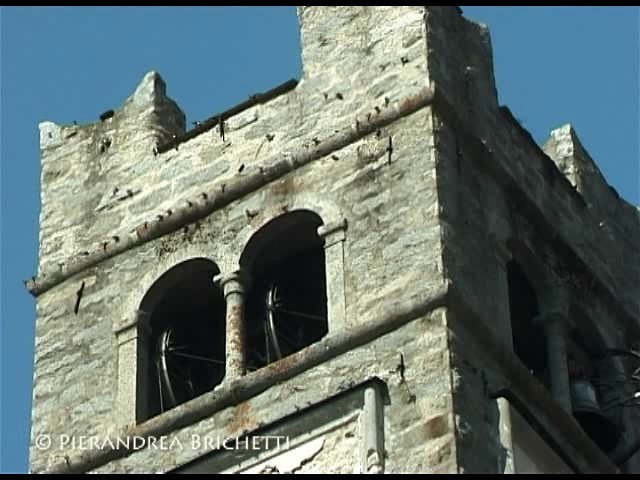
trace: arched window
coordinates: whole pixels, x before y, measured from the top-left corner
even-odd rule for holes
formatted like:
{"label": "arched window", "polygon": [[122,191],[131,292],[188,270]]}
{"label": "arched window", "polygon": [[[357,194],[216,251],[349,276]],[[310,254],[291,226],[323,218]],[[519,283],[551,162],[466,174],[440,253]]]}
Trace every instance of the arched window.
{"label": "arched window", "polygon": [[168,271],[154,284],[145,296],[139,309],[148,314],[150,330],[146,347],[140,353],[145,356],[146,373],[142,375],[141,388],[145,389],[146,395],[138,395],[139,401],[146,402],[138,410],[142,420],[153,417],[178,405],[209,391],[222,382],[225,375],[225,303],[223,294],[212,279],[220,271],[213,262],[205,259],[194,259],[179,264]]}
{"label": "arched window", "polygon": [[549,386],[545,335],[541,325],[536,324],[534,320],[540,313],[538,299],[535,291],[524,272],[514,259],[507,264],[507,274],[511,323],[514,351],[518,357],[534,376],[540,380],[545,386]]}
{"label": "arched window", "polygon": [[274,219],[251,237],[240,260],[241,267],[251,274],[252,286],[247,300],[246,333],[247,366],[249,370],[255,370],[294,353],[316,342],[328,333],[327,310],[327,297],[324,241],[318,234],[318,229],[323,223],[320,217],[311,211],[300,210],[284,214]]}

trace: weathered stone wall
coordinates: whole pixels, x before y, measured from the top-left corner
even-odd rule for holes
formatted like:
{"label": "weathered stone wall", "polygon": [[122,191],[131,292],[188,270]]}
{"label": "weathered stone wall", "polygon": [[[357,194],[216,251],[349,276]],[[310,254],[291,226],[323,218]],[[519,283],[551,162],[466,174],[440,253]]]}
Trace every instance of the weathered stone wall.
{"label": "weathered stone wall", "polygon": [[[382,308],[399,301],[425,299],[442,284],[441,251],[431,130],[431,111],[427,108],[291,173],[189,226],[106,260],[75,275],[39,296],[34,387],[33,438],[41,434],[105,435],[118,433],[123,426],[115,411],[118,365],[113,327],[132,317],[148,288],[163,272],[183,260],[200,256],[214,260],[223,273],[235,269],[247,240],[260,226],[281,213],[299,208],[316,210],[326,221],[347,220],[344,262],[347,323],[350,327],[365,323]],[[40,274],[56,270],[58,262],[82,257],[84,252],[107,249],[146,223],[159,222],[187,203],[201,201],[202,191],[224,190],[226,184],[260,171],[266,160],[317,147],[337,130],[384,109],[425,87],[426,62],[422,7],[353,7],[353,17],[340,35],[359,35],[364,28],[371,32],[371,41],[360,46],[367,51],[332,49],[334,71],[329,82],[308,70],[296,89],[264,104],[249,109],[226,120],[224,142],[217,127],[159,156],[152,153],[155,142],[181,131],[184,116],[164,94],[164,84],[157,74],[149,73],[135,93],[110,120],[88,127],[43,126],[43,215]],[[315,6],[300,10],[303,28],[303,57],[319,49],[317,35],[335,33],[333,26],[322,21],[328,17]],[[32,448],[32,470],[42,470],[57,459]],[[68,185],[81,175],[83,198]],[[77,290],[85,282],[78,315],[74,314]],[[100,153],[100,140],[108,136],[112,144]],[[62,172],[55,182],[48,173],[53,166]],[[388,57],[388,47],[399,53],[395,60]],[[370,80],[374,75],[380,83],[373,91]]]}
{"label": "weathered stone wall", "polygon": [[429,79],[439,87],[458,113],[470,121],[476,131],[489,132],[493,126],[485,124],[485,115],[494,111],[497,106],[497,94],[493,70],[493,60],[490,36],[487,26],[465,19],[455,7],[429,7],[425,20],[426,22],[428,57],[427,62]]}
{"label": "weathered stone wall", "polygon": [[[574,263],[574,271],[582,270],[595,281],[624,317],[638,317],[638,276],[640,257],[636,247],[640,231],[637,209],[614,196],[606,183],[600,186],[601,195],[598,208],[591,197],[588,205],[584,197],[573,188],[551,159],[542,152],[508,114],[486,117],[486,122],[495,126],[490,135],[470,134],[475,126],[459,120],[464,116],[458,112],[452,117],[443,109],[436,149],[442,154],[439,158],[439,186],[443,202],[444,216],[451,215],[459,220],[460,232],[451,231],[450,235],[459,235],[458,248],[467,248],[470,242],[465,229],[474,224],[478,233],[482,233],[474,243],[487,242],[488,235],[504,244],[511,237],[517,234],[520,240],[531,243],[535,235],[548,244],[548,249],[559,257],[557,262]],[[610,212],[604,221],[604,211]],[[520,231],[530,229],[530,234]],[[482,269],[476,262],[474,268]]]}
{"label": "weathered stone wall", "polygon": [[460,321],[449,314],[447,323],[458,322],[452,329],[449,345],[450,349],[452,374],[453,405],[457,444],[457,462],[460,473],[475,473],[500,474],[513,473],[513,463],[511,456],[510,445],[501,438],[502,419],[498,400],[488,397],[488,372],[499,370],[500,367],[484,354],[482,346],[469,332],[459,325]]}
{"label": "weathered stone wall", "polygon": [[[384,381],[389,397],[384,408],[385,471],[390,472],[412,472],[455,473],[456,468],[449,378],[441,373],[448,369],[447,332],[442,309],[427,317],[418,319],[395,331],[364,346],[351,351],[274,387],[244,403],[224,410],[211,418],[172,433],[183,445],[189,445],[194,435],[200,438],[233,438],[295,415],[357,385],[373,379]],[[186,448],[160,454],[152,449],[141,450],[128,457],[110,463],[96,471],[105,473],[122,472],[165,472],[184,465],[205,454],[210,453],[208,449],[194,450]],[[344,461],[350,457],[337,459],[332,455],[320,455],[306,466],[308,471],[352,473],[359,465]],[[337,449],[341,449],[343,443],[354,446],[362,435],[356,431],[355,439],[348,434],[354,429],[348,424],[339,428],[333,438]],[[397,369],[403,353],[406,368],[403,381]]]}
{"label": "weathered stone wall", "polygon": [[[130,317],[139,306],[147,287],[164,272],[180,261],[196,257],[210,258],[224,269],[236,266],[244,245],[237,242],[243,230],[266,221],[263,212],[282,212],[283,207],[306,205],[294,196],[314,198],[321,206],[324,198],[335,198],[337,207],[349,224],[345,246],[345,291],[348,323],[352,326],[366,321],[377,310],[396,299],[425,298],[439,282],[439,239],[433,178],[410,177],[405,181],[415,186],[411,189],[391,188],[391,182],[431,163],[424,152],[429,152],[426,121],[429,117],[424,111],[388,127],[388,131],[395,138],[394,159],[388,165],[387,156],[367,165],[358,154],[358,148],[376,139],[366,139],[336,154],[341,160],[325,159],[247,197],[184,231],[173,233],[106,261],[89,270],[77,275],[39,297],[34,409],[34,435],[51,432],[106,434],[113,430],[117,422],[111,415],[116,384],[116,347],[112,330],[116,324]],[[78,315],[73,312],[77,291],[83,281],[85,285]],[[261,212],[251,219],[245,214],[250,208]],[[424,225],[420,230],[411,229],[413,225]],[[312,209],[314,201],[305,206]]]}
{"label": "weathered stone wall", "polygon": [[[480,27],[472,27],[449,11],[436,10],[427,18],[436,39],[444,37],[444,30],[458,32],[451,48],[442,44],[432,52],[428,35],[430,76],[445,87],[445,95],[452,95],[435,108],[435,139],[438,192],[443,235],[444,269],[454,288],[493,333],[496,341],[506,348],[512,347],[505,265],[512,257],[532,268],[528,273],[541,302],[548,302],[551,297],[563,297],[573,309],[568,324],[607,348],[630,348],[629,338],[639,338],[640,225],[638,209],[622,200],[609,186],[569,125],[554,131],[542,151],[505,108],[497,108],[490,66],[478,51],[490,44]],[[480,355],[470,355],[470,345],[453,343],[454,366],[463,379],[454,396],[454,409],[475,434],[467,440],[460,435],[460,469],[497,472],[502,468],[493,461],[501,455],[501,445],[495,441],[495,418],[488,410],[483,417],[476,412],[490,404],[477,405],[472,397],[480,386],[477,373],[483,363]],[[479,80],[471,82],[474,91],[465,98],[463,68],[469,64]],[[635,419],[627,418],[627,434],[633,439]],[[438,62],[447,68],[430,70]],[[499,365],[488,366],[495,371]]]}
{"label": "weathered stone wall", "polygon": [[[305,60],[305,75],[297,89],[267,103],[251,108],[225,122],[225,142],[216,128],[171,151],[156,157],[153,153],[153,146],[184,132],[184,115],[166,95],[164,83],[154,72],[148,75],[136,91],[109,120],[86,126],[60,126],[47,122],[41,125],[42,171],[42,201],[40,271],[45,272],[95,249],[100,249],[115,236],[123,236],[139,225],[201,193],[203,186],[239,176],[240,165],[246,167],[245,174],[257,168],[262,160],[271,156],[314,146],[312,139],[326,140],[339,125],[355,123],[356,116],[370,113],[421,89],[426,83],[426,61],[424,36],[423,7],[351,7],[345,8],[305,7],[300,10],[302,29],[302,53]],[[370,38],[361,38],[363,30],[369,32]],[[388,51],[398,52],[395,58],[389,58]]]}
{"label": "weathered stone wall", "polygon": [[[353,349],[192,426],[178,428],[172,435],[239,434],[295,414],[300,406],[291,392],[301,389],[305,405],[319,403],[354,385],[376,378],[386,382],[391,402],[385,409],[386,468],[398,472],[503,472],[510,468],[498,400],[487,398],[487,372],[504,368],[486,348],[512,350],[505,265],[515,245],[528,251],[540,267],[533,280],[538,288],[548,280],[564,279],[567,297],[583,311],[592,313],[588,330],[597,332],[607,346],[619,346],[638,332],[639,238],[638,210],[613,195],[571,130],[554,131],[544,153],[497,102],[488,31],[462,17],[454,7],[299,7],[304,75],[295,89],[224,120],[224,139],[218,126],[157,155],[153,147],[184,133],[184,115],[166,95],[163,81],[152,71],[112,118],[90,126],[41,125],[42,197],[39,279],[65,279],[38,296],[32,439],[42,434],[80,436],[120,434],[129,425],[115,408],[119,373],[136,365],[119,365],[114,327],[133,318],[145,293],[163,273],[184,260],[201,257],[213,260],[224,274],[236,269],[250,235],[281,213],[301,209],[315,210],[326,224],[347,220],[344,247],[345,326],[349,331],[381,319],[398,305],[427,303],[447,281],[476,317],[439,311]],[[238,197],[196,222],[91,264],[77,273],[73,267],[161,223],[181,209],[208,202],[205,192],[226,192],[244,179],[259,178],[272,164],[324,148],[336,134],[349,126],[354,130],[435,83],[438,89],[437,101],[332,151]],[[98,468],[105,471],[168,471],[192,461],[203,452],[183,451],[170,454],[144,450]],[[32,471],[64,465],[66,452],[31,449]],[[478,320],[491,332],[492,341],[481,342],[461,325]],[[334,448],[346,448],[353,424],[329,438]],[[331,457],[320,453],[306,468],[326,471]],[[404,382],[397,374],[400,352],[407,363]],[[79,311],[74,313],[78,290],[84,282]],[[346,460],[333,466],[340,471],[354,467]],[[575,327],[587,320],[573,317]]]}
{"label": "weathered stone wall", "polygon": [[51,122],[40,123],[41,175],[40,253],[39,274],[63,268],[69,263],[103,247],[103,242],[112,241],[111,236],[121,235],[135,214],[159,205],[158,196],[148,198],[152,191],[164,193],[163,201],[171,197],[165,179],[157,175],[160,162],[152,155],[155,144],[183,133],[185,128],[185,117],[175,103],[166,96],[165,84],[157,74],[149,73],[136,91],[110,118],[90,125],[59,126]]}
{"label": "weathered stone wall", "polygon": [[[512,343],[509,309],[506,263],[512,258],[535,266],[530,278],[542,302],[559,287],[571,308],[575,308],[568,320],[569,329],[576,329],[596,343],[609,348],[631,348],[630,338],[638,338],[639,327],[637,313],[629,294],[639,284],[635,281],[638,252],[629,242],[629,236],[604,240],[602,235],[586,240],[590,228],[581,229],[575,217],[548,221],[550,226],[541,226],[538,217],[521,197],[522,191],[513,196],[514,185],[505,184],[484,162],[500,162],[498,153],[477,161],[487,153],[457,137],[458,130],[447,125],[446,115],[436,129],[436,141],[439,197],[442,215],[445,273],[457,290],[492,331],[496,340],[509,349]],[[459,451],[468,458],[459,458],[461,469],[497,471],[503,466],[492,461],[483,466],[481,459],[500,458],[502,445],[495,442],[495,418],[488,414],[483,419],[477,414],[479,406],[472,392],[473,378],[479,388],[479,375],[471,373],[480,369],[479,357],[470,356],[468,344],[452,346],[452,355],[460,356],[462,365],[455,364],[464,380],[454,396],[455,413],[467,422],[474,433],[467,439],[476,446],[464,444],[464,436],[460,437]],[[628,212],[634,207],[623,206],[605,221],[616,224],[610,231],[627,231],[632,239],[638,230]],[[539,177],[535,192],[548,188],[549,194],[537,193],[537,201],[547,202],[554,188]],[[566,244],[559,246],[554,232],[567,229],[575,234],[566,237],[573,252],[568,256]],[[610,240],[610,255],[597,262],[586,260]],[[626,423],[626,434],[629,439],[635,438],[636,417],[630,409]],[[536,172],[524,170],[517,185],[530,183]],[[601,264],[608,272],[611,264],[618,266],[611,270],[610,282],[600,280]],[[512,153],[505,152],[504,162],[511,162],[523,153],[512,147]],[[520,248],[510,249],[513,244],[524,246],[524,258]],[[488,428],[483,442],[476,437]],[[540,212],[543,216],[552,209],[551,205]],[[635,463],[630,462],[629,469],[633,471]],[[566,193],[566,201],[574,202]],[[494,365],[487,368],[496,369],[500,366]],[[623,201],[612,197],[613,202]]]}

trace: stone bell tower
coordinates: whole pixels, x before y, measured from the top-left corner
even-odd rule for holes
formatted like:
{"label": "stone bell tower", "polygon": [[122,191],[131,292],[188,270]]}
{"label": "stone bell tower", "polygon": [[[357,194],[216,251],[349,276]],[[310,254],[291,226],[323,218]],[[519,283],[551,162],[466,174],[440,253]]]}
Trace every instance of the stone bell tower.
{"label": "stone bell tower", "polygon": [[638,313],[638,210],[613,194],[570,126],[554,131],[543,150],[497,100],[488,29],[464,18],[457,7],[307,7],[297,7],[302,39],[303,77],[254,96],[187,131],[183,112],[168,96],[161,75],[151,71],[120,108],[104,113],[95,124],[76,126],[41,123],[42,189],[39,272],[26,286],[38,300],[31,461],[32,472],[190,472],[335,473],[424,472],[428,473],[591,472],[638,471],[638,413],[625,405],[636,360],[633,342],[640,340]]}

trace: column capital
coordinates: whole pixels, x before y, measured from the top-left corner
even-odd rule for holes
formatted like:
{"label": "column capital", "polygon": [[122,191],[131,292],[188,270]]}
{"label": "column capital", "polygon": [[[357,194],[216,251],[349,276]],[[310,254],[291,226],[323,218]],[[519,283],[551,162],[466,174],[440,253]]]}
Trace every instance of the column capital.
{"label": "column capital", "polygon": [[317,231],[318,235],[324,240],[325,244],[325,248],[334,244],[346,240],[346,232],[348,225],[346,218],[341,220],[335,222],[331,222],[325,225],[320,226]]}
{"label": "column capital", "polygon": [[224,274],[220,273],[213,278],[214,283],[218,283],[224,291],[225,298],[234,293],[244,296],[250,288],[251,284],[251,276],[245,269],[239,269],[232,272]]}

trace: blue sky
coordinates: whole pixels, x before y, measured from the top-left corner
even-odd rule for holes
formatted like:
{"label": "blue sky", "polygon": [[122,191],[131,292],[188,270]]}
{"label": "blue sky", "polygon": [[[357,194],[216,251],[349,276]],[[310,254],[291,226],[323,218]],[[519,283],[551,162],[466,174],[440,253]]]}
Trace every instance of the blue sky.
{"label": "blue sky", "polygon": [[[27,469],[35,313],[35,300],[25,291],[22,282],[36,272],[38,243],[39,179],[38,122],[49,120],[62,123],[95,121],[101,112],[120,105],[149,70],[158,70],[167,83],[169,93],[186,113],[189,122],[202,119],[301,74],[298,25],[293,7],[162,7],[0,8],[1,323],[0,328],[0,472],[23,472]],[[463,7],[466,16],[490,25],[500,102],[507,105],[541,144],[550,130],[570,121],[609,182],[631,203],[640,204],[640,78],[640,9],[634,7]]]}

